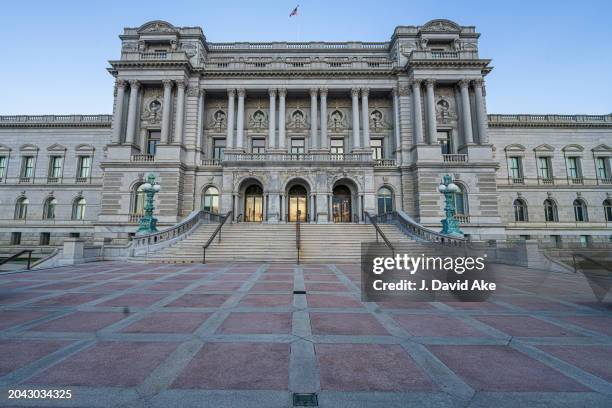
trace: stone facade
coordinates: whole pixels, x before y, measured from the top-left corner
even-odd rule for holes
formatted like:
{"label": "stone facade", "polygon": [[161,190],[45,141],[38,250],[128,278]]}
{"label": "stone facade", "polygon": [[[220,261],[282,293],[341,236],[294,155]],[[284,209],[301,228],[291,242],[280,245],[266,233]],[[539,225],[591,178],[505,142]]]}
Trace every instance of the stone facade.
{"label": "stone facade", "polygon": [[[565,240],[607,240],[612,232],[603,204],[611,193],[612,116],[487,115],[484,77],[491,71],[490,60],[478,56],[478,34],[473,27],[460,26],[448,20],[434,20],[422,26],[397,26],[389,42],[209,43],[199,27],[176,27],[160,20],[124,30],[120,59],[111,60],[109,71],[116,79],[113,116],[0,116],[0,157],[4,157],[0,205],[0,242],[7,243],[20,231],[22,243],[35,244],[47,238],[40,234],[51,232],[51,246],[73,232],[98,242],[125,242],[136,229],[142,202],[138,190],[148,172],[156,173],[162,189],[156,199],[156,214],[161,226],[173,224],[205,205],[224,214],[232,210],[233,221],[289,222],[299,209],[307,222],[365,222],[365,212],[375,213],[390,208],[401,209],[424,225],[438,228],[442,212],[442,197],[436,189],[442,175],[451,173],[465,193],[458,197],[463,231],[475,239],[499,239],[509,236],[527,236],[547,242],[553,234]],[[544,221],[544,201],[548,198],[556,203],[556,221]],[[549,156],[551,177],[541,177],[537,170],[540,156]],[[527,207],[528,218],[516,222],[514,203],[518,197]],[[577,222],[574,200],[578,199],[588,207],[588,218]],[[55,217],[46,216],[50,198],[56,200]],[[91,167],[85,178],[83,164]],[[521,169],[514,169],[518,156]]]}

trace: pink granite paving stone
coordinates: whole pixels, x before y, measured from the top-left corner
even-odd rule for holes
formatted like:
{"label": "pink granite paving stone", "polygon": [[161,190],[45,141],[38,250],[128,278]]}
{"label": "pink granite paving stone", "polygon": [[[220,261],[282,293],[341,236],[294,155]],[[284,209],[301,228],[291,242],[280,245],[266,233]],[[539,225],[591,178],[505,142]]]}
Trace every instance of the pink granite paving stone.
{"label": "pink granite paving stone", "polygon": [[211,274],[205,273],[207,274],[205,274],[200,273],[202,274],[181,274],[173,276],[170,278],[174,281],[194,281],[199,280]]}
{"label": "pink granite paving stone", "polygon": [[286,343],[206,343],[170,387],[183,389],[240,390],[284,390],[288,389],[289,369],[289,359],[290,345]]}
{"label": "pink granite paving stone", "polygon": [[37,292],[17,292],[1,293],[0,291],[0,305],[10,305],[27,301],[39,297],[43,296],[47,293]]}
{"label": "pink granite paving stone", "polygon": [[407,301],[399,297],[398,298],[382,301],[376,302],[381,309],[386,310],[390,309],[409,310],[417,309],[418,310],[435,310],[435,307],[429,302]]}
{"label": "pink granite paving stone", "polygon": [[384,327],[373,317],[369,314],[365,313],[327,313],[311,312],[310,317],[312,330],[312,334],[323,335],[390,335]]}
{"label": "pink granite paving stone", "polygon": [[478,302],[474,302],[452,301],[445,301],[444,304],[451,307],[459,310],[474,311],[496,311],[509,310],[505,307],[488,301]]}
{"label": "pink granite paving stone", "polygon": [[427,346],[435,356],[473,388],[478,391],[505,392],[565,392],[588,391],[590,390],[557,371],[508,346],[477,345],[437,346]]}
{"label": "pink granite paving stone", "polygon": [[583,370],[600,377],[608,382],[612,383],[612,346],[609,345],[605,346],[587,345],[573,346],[556,346],[538,346],[538,348],[562,360]]}
{"label": "pink granite paving stone", "polygon": [[268,281],[287,282],[293,282],[294,280],[294,274],[274,273],[272,274],[263,274],[258,280],[258,282]]}
{"label": "pink granite paving stone", "polygon": [[76,332],[95,332],[119,321],[125,317],[123,313],[113,312],[82,312],[78,311],[56,319],[39,324],[28,329],[30,331]]}
{"label": "pink granite paving stone", "polygon": [[0,377],[34,362],[72,343],[72,341],[66,340],[44,340],[14,339],[9,340],[0,340]]}
{"label": "pink granite paving stone", "polygon": [[486,324],[511,336],[524,337],[554,337],[577,336],[581,335],[556,325],[528,316],[475,316],[476,319]]}
{"label": "pink granite paving stone", "polygon": [[181,312],[155,312],[128,326],[120,331],[126,333],[192,333],[197,329],[210,317],[211,313]]}
{"label": "pink granite paving stone", "polygon": [[4,311],[0,312],[0,330],[6,329],[10,327],[26,323],[49,315],[51,313],[41,311],[21,310],[16,311]]}
{"label": "pink granite paving stone", "polygon": [[101,294],[83,293],[68,293],[56,296],[33,303],[36,306],[76,306],[91,302],[101,297]]}
{"label": "pink granite paving stone", "polygon": [[100,342],[73,355],[37,375],[26,382],[28,384],[40,384],[57,386],[133,387],[140,383],[177,347],[178,343],[158,342]]}
{"label": "pink granite paving stone", "polygon": [[307,294],[307,303],[309,307],[314,308],[359,308],[363,307],[363,304],[350,295],[321,294]]}
{"label": "pink granite paving stone", "polygon": [[330,274],[312,273],[310,274],[304,274],[304,278],[305,282],[334,282],[339,283],[339,279],[334,275]]}
{"label": "pink granite paving stone", "polygon": [[456,337],[485,337],[489,335],[482,332],[460,319],[447,316],[425,315],[415,315],[397,314],[392,317],[409,333],[414,336]]}
{"label": "pink granite paving stone", "polygon": [[241,288],[243,284],[242,282],[226,282],[220,281],[218,282],[208,282],[194,289],[194,291],[233,291]]}
{"label": "pink granite paving stone", "polygon": [[137,286],[137,284],[126,282],[109,282],[90,287],[85,290],[88,292],[114,292],[123,290]]}
{"label": "pink granite paving stone", "polygon": [[169,282],[163,281],[165,282],[160,282],[154,283],[140,289],[144,290],[149,291],[172,292],[183,289],[192,283],[186,282]]}
{"label": "pink granite paving stone", "polygon": [[129,294],[124,294],[96,305],[97,306],[126,307],[148,307],[164,298],[168,294],[153,294],[131,293]]}
{"label": "pink granite paving stone", "polygon": [[315,349],[318,362],[321,380],[321,386],[322,390],[345,391],[432,391],[437,388],[428,376],[399,345],[353,344],[316,344]]}
{"label": "pink granite paving stone", "polygon": [[293,299],[293,295],[275,294],[273,295],[269,294],[263,295],[251,294],[247,295],[239,302],[238,307],[288,307],[292,306]]}
{"label": "pink granite paving stone", "polygon": [[555,318],[584,328],[590,330],[595,331],[608,336],[612,337],[612,317],[608,316],[565,316]]}
{"label": "pink granite paving stone", "polygon": [[70,281],[68,282],[54,283],[42,286],[36,287],[35,290],[48,290],[52,291],[57,290],[68,290],[73,289],[87,285],[91,285],[93,282]]}
{"label": "pink granite paving stone", "polygon": [[307,291],[324,292],[345,292],[349,290],[344,284],[338,283],[305,283],[306,289]]}
{"label": "pink granite paving stone", "polygon": [[250,292],[260,291],[265,292],[271,291],[274,292],[278,291],[279,292],[288,292],[293,290],[294,286],[293,282],[264,282],[260,283],[256,283],[251,287]]}
{"label": "pink granite paving stone", "polygon": [[565,304],[533,296],[522,296],[516,296],[498,297],[495,299],[530,311],[569,311],[574,310],[576,308]]}
{"label": "pink granite paving stone", "polygon": [[231,312],[216,331],[220,334],[290,334],[292,325],[291,320],[291,313],[268,313],[246,312]]}
{"label": "pink granite paving stone", "polygon": [[198,308],[215,307],[219,307],[231,296],[224,294],[198,294],[188,293],[176,299],[164,307],[187,307]]}

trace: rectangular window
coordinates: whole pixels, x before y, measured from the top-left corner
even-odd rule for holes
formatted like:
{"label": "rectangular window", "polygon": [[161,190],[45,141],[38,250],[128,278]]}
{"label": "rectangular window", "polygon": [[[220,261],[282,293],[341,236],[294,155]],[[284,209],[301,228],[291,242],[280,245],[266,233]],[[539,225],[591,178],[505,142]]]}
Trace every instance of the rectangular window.
{"label": "rectangular window", "polygon": [[89,177],[91,173],[91,157],[89,156],[79,156],[78,165],[78,177],[81,178],[89,178]]}
{"label": "rectangular window", "polygon": [[261,154],[265,153],[265,139],[257,138],[258,139],[254,139],[256,138],[252,139],[252,153],[257,154]]}
{"label": "rectangular window", "polygon": [[24,156],[22,160],[23,160],[21,177],[24,178],[30,178],[34,176],[34,157],[32,156]]}
{"label": "rectangular window", "polygon": [[441,148],[441,153],[444,155],[448,154],[452,154],[452,148],[451,143],[450,136],[448,131],[439,131],[438,130],[437,135],[438,142]]}
{"label": "rectangular window", "polygon": [[302,138],[293,138],[295,139],[291,139],[291,153],[294,154],[304,154],[305,152],[305,140]]}
{"label": "rectangular window", "polygon": [[552,235],[550,236],[551,240],[551,243],[554,247],[559,248],[562,246],[562,240],[560,235]]}
{"label": "rectangular window", "polygon": [[568,177],[573,179],[577,179],[581,177],[580,175],[579,162],[577,157],[567,157],[567,165]]}
{"label": "rectangular window", "polygon": [[0,180],[4,178],[6,174],[7,162],[7,157],[5,156],[0,156]]}
{"label": "rectangular window", "polygon": [[551,179],[552,177],[551,166],[550,158],[548,157],[538,157],[538,169],[540,178],[545,179]]}
{"label": "rectangular window", "polygon": [[63,158],[62,156],[51,156],[50,160],[49,177],[52,178],[59,178],[62,176],[62,172]]}
{"label": "rectangular window", "polygon": [[[599,180],[603,180],[608,179],[609,175],[608,174],[607,159],[602,157],[596,159],[597,175],[597,176]],[[0,177],[2,177],[1,173]],[[0,170],[1,172],[1,167]]]}
{"label": "rectangular window", "polygon": [[383,140],[381,139],[371,139],[370,142],[370,146],[372,149],[372,158],[375,160],[379,160],[383,159]]}
{"label": "rectangular window", "polygon": [[330,142],[330,153],[333,155],[340,155],[344,154],[344,140],[342,139],[336,138],[338,139],[331,139]]}
{"label": "rectangular window", "polygon": [[521,157],[510,157],[509,160],[509,165],[510,177],[514,180],[520,179],[522,178],[522,174]]}
{"label": "rectangular window", "polygon": [[226,147],[226,140],[224,139],[213,139],[213,159],[222,160],[223,160],[224,156],[224,151]]}
{"label": "rectangular window", "polygon": [[49,245],[50,243],[50,233],[48,232],[41,232],[40,234],[39,241],[39,245]]}
{"label": "rectangular window", "polygon": [[580,245],[583,247],[588,247],[590,242],[590,236],[586,235],[580,235]]}
{"label": "rectangular window", "polygon": [[20,245],[21,243],[21,232],[11,232],[11,245]]}
{"label": "rectangular window", "polygon": [[146,153],[149,155],[155,155],[156,153],[156,148],[160,141],[161,135],[161,131],[157,130],[150,130],[147,139]]}

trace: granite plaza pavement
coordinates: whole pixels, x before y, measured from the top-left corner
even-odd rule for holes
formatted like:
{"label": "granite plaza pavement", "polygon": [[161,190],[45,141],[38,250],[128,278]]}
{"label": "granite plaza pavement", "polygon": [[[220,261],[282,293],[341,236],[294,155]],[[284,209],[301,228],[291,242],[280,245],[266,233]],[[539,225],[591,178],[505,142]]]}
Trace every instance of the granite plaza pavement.
{"label": "granite plaza pavement", "polygon": [[[485,303],[362,303],[359,299],[359,265],[201,264],[168,265],[101,262],[75,266],[0,275],[0,406],[123,407],[292,407],[292,392],[317,392],[320,407],[549,407],[612,407],[612,303],[597,303],[584,277],[568,273],[547,274],[506,266],[496,295]],[[72,400],[7,400],[9,389],[71,389]]]}

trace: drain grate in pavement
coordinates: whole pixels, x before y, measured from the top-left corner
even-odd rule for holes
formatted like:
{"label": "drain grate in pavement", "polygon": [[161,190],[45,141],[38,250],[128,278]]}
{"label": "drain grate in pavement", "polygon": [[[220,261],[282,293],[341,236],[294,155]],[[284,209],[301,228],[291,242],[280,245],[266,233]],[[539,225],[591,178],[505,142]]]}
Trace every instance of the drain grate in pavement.
{"label": "drain grate in pavement", "polygon": [[294,289],[293,294],[306,294],[306,291],[304,290],[295,290]]}
{"label": "drain grate in pavement", "polygon": [[316,393],[293,393],[293,407],[318,407],[318,398]]}

